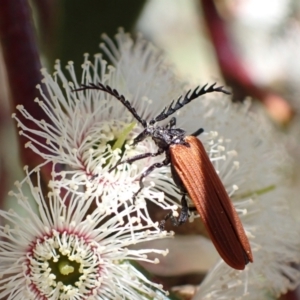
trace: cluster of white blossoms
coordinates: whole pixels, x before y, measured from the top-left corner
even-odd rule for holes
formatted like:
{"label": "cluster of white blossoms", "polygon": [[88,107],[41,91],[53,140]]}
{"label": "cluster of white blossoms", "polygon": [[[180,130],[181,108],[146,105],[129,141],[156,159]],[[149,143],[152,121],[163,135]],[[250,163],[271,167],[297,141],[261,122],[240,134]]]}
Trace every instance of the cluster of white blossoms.
{"label": "cluster of white blossoms", "polygon": [[[187,86],[178,80],[165,62],[159,51],[139,37],[135,42],[121,30],[116,37],[116,44],[106,36],[101,47],[113,65],[107,65],[100,55],[95,55],[93,62],[85,55],[81,80],[76,77],[73,64],[69,62],[66,75],[57,61],[53,77],[43,70],[44,80],[40,88],[41,98],[35,100],[50,121],[34,119],[23,105],[17,108],[23,119],[15,115],[21,134],[30,139],[26,146],[42,157],[52,168],[52,179],[48,184],[50,191],[47,197],[43,196],[40,184],[35,188],[28,177],[18,187],[18,192],[11,193],[29,217],[24,218],[12,211],[0,213],[8,225],[1,226],[0,263],[0,298],[20,299],[165,299],[167,295],[160,285],[152,282],[129,263],[137,260],[140,264],[159,261],[150,259],[150,253],[166,255],[167,250],[154,250],[150,243],[172,234],[160,231],[157,223],[152,222],[147,207],[148,200],[164,209],[176,213],[180,196],[172,178],[169,166],[156,169],[144,178],[144,187],[135,199],[134,194],[139,188],[139,178],[148,167],[163,160],[164,156],[151,157],[128,164],[123,164],[113,171],[108,172],[119,160],[148,152],[156,152],[157,148],[151,139],[147,139],[134,147],[130,146],[134,137],[143,129],[121,103],[107,93],[93,90],[73,91],[82,84],[99,83],[107,84],[126,97],[143,119],[149,120],[156,115],[172,100],[187,92]],[[220,259],[208,273],[194,299],[263,299],[257,297],[268,294],[276,295],[295,287],[300,281],[300,272],[292,266],[299,258],[299,231],[295,229],[287,207],[285,190],[281,181],[279,166],[283,160],[283,154],[275,146],[255,118],[249,114],[249,104],[238,106],[230,103],[230,97],[213,93],[186,106],[176,114],[178,126],[190,133],[202,127],[206,130],[200,138],[240,216],[252,248],[254,262],[247,265],[244,271],[233,270]],[[197,250],[196,246],[180,252],[180,243],[175,246],[180,255],[169,264],[175,267],[196,256],[189,254]],[[30,204],[22,191],[26,181],[29,186],[35,204]],[[28,174],[39,174],[38,168],[29,170]],[[35,126],[34,131],[29,125],[31,121]],[[197,260],[204,259],[200,252]]]}
{"label": "cluster of white blossoms", "polygon": [[[155,250],[150,249],[130,250],[130,245],[159,238],[164,236],[158,229],[154,230],[152,224],[143,225],[134,217],[125,223],[126,214],[135,214],[137,210],[133,205],[116,215],[112,212],[104,211],[97,207],[89,212],[94,200],[92,196],[84,200],[76,194],[65,194],[63,198],[56,189],[48,193],[47,199],[43,196],[40,181],[40,173],[37,173],[38,185],[34,186],[28,178],[27,182],[33,202],[24,195],[21,182],[16,184],[18,191],[9,193],[15,197],[26,216],[21,216],[13,211],[0,211],[0,215],[8,224],[1,226],[0,237],[4,239],[0,243],[0,297],[10,299],[151,299],[155,296],[159,299],[165,298],[154,290],[161,290],[161,285],[152,283],[148,280],[128,262],[129,260],[148,261],[147,255]],[[167,254],[162,251],[155,251],[160,254]],[[156,263],[159,261],[150,261]]]}

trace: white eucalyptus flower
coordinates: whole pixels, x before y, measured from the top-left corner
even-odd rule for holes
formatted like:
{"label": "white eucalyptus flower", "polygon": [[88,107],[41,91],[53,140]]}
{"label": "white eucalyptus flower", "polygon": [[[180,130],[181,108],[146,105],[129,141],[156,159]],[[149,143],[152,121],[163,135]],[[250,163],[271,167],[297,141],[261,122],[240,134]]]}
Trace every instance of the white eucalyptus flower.
{"label": "white eucalyptus flower", "polygon": [[[11,300],[32,299],[72,299],[76,300],[83,299],[165,299],[165,294],[159,284],[153,283],[137,270],[129,261],[143,261],[158,263],[158,259],[151,260],[147,257],[149,253],[166,254],[166,251],[152,249],[130,250],[130,245],[167,236],[154,227],[151,221],[142,224],[138,218],[134,216],[137,210],[133,205],[122,210],[118,215],[114,215],[108,206],[105,210],[96,208],[89,214],[89,210],[94,199],[90,198],[83,200],[74,194],[66,194],[64,198],[59,197],[59,191],[49,192],[47,199],[47,204],[42,194],[40,183],[35,187],[30,180],[27,180],[34,202],[30,203],[22,191],[23,185],[17,182],[18,191],[11,194],[28,217],[23,217],[12,210],[8,211],[0,211],[2,223],[0,227],[0,297]],[[127,219],[130,213],[132,218]]]}
{"label": "white eucalyptus flower", "polygon": [[[17,107],[20,112],[27,120],[26,124],[22,123],[15,114],[13,115],[21,129],[20,134],[27,136],[30,141],[26,146],[30,148],[45,159],[45,163],[50,162],[54,163],[53,174],[54,180],[51,185],[70,189],[74,192],[80,193],[84,190],[85,194],[89,193],[103,203],[131,202],[134,194],[139,188],[139,178],[146,168],[161,160],[161,157],[148,158],[131,165],[127,164],[111,173],[107,171],[120,159],[147,152],[156,152],[156,147],[152,141],[146,141],[133,148],[128,146],[140,130],[140,125],[135,124],[133,117],[117,100],[106,94],[93,91],[85,93],[72,91],[82,83],[101,82],[117,88],[119,92],[125,95],[141,114],[144,119],[160,111],[165,103],[179,95],[182,91],[182,85],[177,82],[174,75],[162,62],[162,58],[157,50],[142,40],[134,44],[131,38],[121,32],[117,36],[119,51],[108,38],[104,37],[111,48],[111,55],[106,45],[102,45],[103,50],[108,53],[116,67],[108,66],[100,55],[96,55],[93,64],[88,60],[87,54],[82,66],[83,70],[81,83],[76,78],[72,62],[67,66],[69,77],[62,72],[59,62],[55,65],[56,71],[53,77],[48,74],[46,70],[42,70],[44,77],[43,83],[47,91],[47,96],[39,85],[43,100],[35,100],[49,117],[52,123],[34,119],[23,105]],[[165,185],[165,181],[170,181],[170,171],[168,166],[155,171],[145,179],[145,187],[138,196],[134,204],[140,207],[139,215],[147,215],[145,198],[166,209],[176,210],[178,206],[171,202],[163,202],[164,198],[161,188],[162,184],[170,199],[178,196],[171,185]],[[41,131],[32,130],[28,125],[28,121],[32,121]],[[58,173],[54,167],[58,164],[63,165],[64,171]],[[160,99],[159,105],[152,105],[152,101]],[[45,139],[45,143],[40,143],[41,139]]]}
{"label": "white eucalyptus flower", "polygon": [[[135,44],[125,33],[121,32],[117,35],[117,46],[105,36],[106,44],[101,46],[115,66],[108,67],[98,54],[92,64],[85,56],[81,82],[76,79],[72,63],[68,67],[70,82],[57,62],[54,78],[43,70],[45,86],[49,95],[42,94],[43,101],[37,100],[42,109],[46,112],[53,124],[33,119],[23,106],[18,108],[22,115],[40,127],[40,131],[33,131],[16,117],[22,133],[31,139],[27,146],[40,155],[47,161],[66,166],[64,172],[53,171],[54,181],[50,184],[54,188],[66,188],[78,195],[97,198],[99,207],[109,205],[115,213],[121,204],[130,208],[134,194],[139,188],[139,178],[148,167],[163,160],[163,155],[137,161],[131,165],[125,163],[113,172],[107,172],[118,160],[148,152],[156,152],[157,148],[151,139],[147,139],[134,148],[130,146],[133,138],[144,129],[139,123],[134,125],[135,119],[118,100],[100,91],[88,90],[84,92],[73,92],[82,83],[100,83],[107,84],[126,97],[143,119],[149,120],[162,111],[163,107],[188,90],[177,80],[154,48],[139,38]],[[203,126],[206,132],[199,136],[207,152],[238,212],[250,241],[255,263],[247,265],[244,271],[233,270],[221,260],[211,272],[200,287],[199,298],[226,299],[252,296],[250,292],[280,294],[300,282],[300,273],[291,266],[298,258],[299,234],[288,211],[280,175],[278,170],[283,156],[276,151],[278,147],[267,136],[267,132],[263,130],[256,119],[249,116],[247,104],[240,108],[229,103],[229,99],[215,94],[195,100],[176,113],[178,127],[184,128],[190,134]],[[144,187],[134,203],[138,217],[148,219],[146,199],[151,201],[166,209],[174,210],[178,204],[174,199],[179,199],[178,190],[174,186],[169,167],[164,167],[154,170],[144,181]],[[188,260],[196,256],[188,253],[198,248],[191,247],[177,259]],[[43,137],[47,142],[38,146],[37,137]],[[45,151],[40,150],[43,146]]]}

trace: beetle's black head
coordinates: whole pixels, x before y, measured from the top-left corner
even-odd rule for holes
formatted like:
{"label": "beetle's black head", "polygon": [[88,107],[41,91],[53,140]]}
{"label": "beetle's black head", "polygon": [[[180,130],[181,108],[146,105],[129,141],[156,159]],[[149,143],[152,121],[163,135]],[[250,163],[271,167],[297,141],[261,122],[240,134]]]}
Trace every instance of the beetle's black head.
{"label": "beetle's black head", "polygon": [[180,143],[182,142],[185,136],[185,131],[179,128],[172,128],[176,121],[176,119],[172,118],[170,122],[167,125],[163,126],[156,126],[156,124],[148,124],[146,128],[137,136],[134,138],[133,145],[135,145],[142,141],[147,137],[151,137],[155,143],[158,147],[158,148],[166,150],[170,145]]}
{"label": "beetle's black head", "polygon": [[158,126],[157,126],[153,132],[151,136],[157,146],[162,149],[168,149],[170,145],[175,144],[182,143],[184,140],[185,135],[185,131],[183,129],[177,128],[170,128],[167,126],[162,127]]}

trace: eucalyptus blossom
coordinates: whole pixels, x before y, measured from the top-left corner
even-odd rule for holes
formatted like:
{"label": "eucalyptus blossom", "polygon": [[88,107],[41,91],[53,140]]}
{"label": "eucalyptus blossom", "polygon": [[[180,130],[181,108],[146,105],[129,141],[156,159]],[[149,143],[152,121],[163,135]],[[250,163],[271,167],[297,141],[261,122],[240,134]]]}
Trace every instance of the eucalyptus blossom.
{"label": "eucalyptus blossom", "polygon": [[[162,233],[150,220],[146,223],[134,216],[137,210],[136,206],[129,206],[117,214],[108,206],[96,207],[90,212],[94,200],[91,196],[84,199],[74,194],[66,193],[62,198],[59,190],[53,190],[44,198],[39,180],[35,187],[28,177],[26,181],[30,191],[29,199],[23,192],[25,183],[16,182],[17,190],[10,193],[16,203],[16,208],[22,210],[22,216],[14,210],[0,211],[3,225],[0,226],[0,297],[13,300],[26,299],[95,299],[165,299],[166,294],[160,285],[152,282],[133,266],[131,262],[138,262],[145,261],[153,263],[159,263],[158,256],[166,255],[167,251],[144,248],[137,250],[130,249],[130,245],[166,237],[166,233]],[[156,258],[152,259],[148,258],[149,253],[156,253]],[[133,216],[128,220],[128,214]]]}

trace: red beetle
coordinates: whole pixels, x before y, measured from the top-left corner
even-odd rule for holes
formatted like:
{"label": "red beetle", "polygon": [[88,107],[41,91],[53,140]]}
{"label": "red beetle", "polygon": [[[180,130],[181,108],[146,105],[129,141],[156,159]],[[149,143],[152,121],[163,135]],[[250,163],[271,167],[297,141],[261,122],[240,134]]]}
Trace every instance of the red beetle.
{"label": "red beetle", "polygon": [[143,189],[143,178],[150,174],[153,170],[170,164],[172,174],[174,181],[180,189],[183,195],[181,201],[182,209],[177,220],[170,212],[160,224],[162,230],[167,219],[171,219],[174,225],[179,225],[187,221],[189,214],[189,208],[186,199],[187,193],[194,204],[197,211],[201,217],[212,241],[220,255],[226,263],[234,269],[243,270],[246,264],[253,261],[253,258],[250,245],[239,217],[234,207],[200,140],[195,137],[203,132],[202,127],[190,136],[186,136],[186,132],[182,129],[178,128],[174,128],[176,124],[176,118],[172,117],[167,125],[163,126],[156,125],[156,123],[167,118],[188,103],[202,95],[213,92],[219,92],[228,93],[221,87],[215,87],[215,85],[199,87],[192,91],[188,91],[184,97],[180,96],[174,104],[174,101],[157,116],[148,122],[140,117],[130,103],[124,96],[119,94],[115,89],[101,83],[95,84],[92,83],[75,90],[80,91],[88,89],[93,89],[105,92],[113,96],[121,102],[131,113],[134,117],[145,129],[134,139],[133,146],[150,136],[158,147],[157,152],[141,154],[117,163],[110,171],[114,170],[117,166],[123,163],[130,163],[148,157],[153,157],[165,153],[165,158],[162,162],[154,164],[144,171],[139,181],[140,187],[135,196]]}

